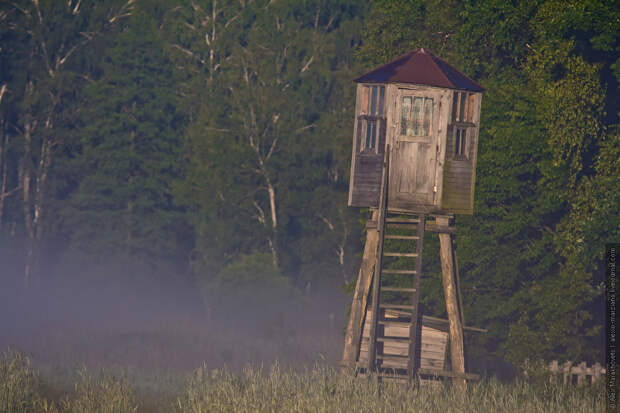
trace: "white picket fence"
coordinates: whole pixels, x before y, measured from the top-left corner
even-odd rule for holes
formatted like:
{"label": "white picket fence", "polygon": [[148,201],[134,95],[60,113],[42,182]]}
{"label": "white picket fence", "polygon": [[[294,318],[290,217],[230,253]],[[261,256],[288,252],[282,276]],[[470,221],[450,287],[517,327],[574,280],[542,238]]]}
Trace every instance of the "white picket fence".
{"label": "white picket fence", "polygon": [[606,369],[598,362],[589,367],[587,365],[585,361],[575,365],[572,362],[568,361],[560,365],[557,360],[554,360],[549,363],[548,368],[550,372],[554,374],[558,379],[561,374],[564,384],[571,384],[575,382],[574,379],[575,375],[577,385],[588,383],[594,383],[602,378],[602,376],[606,374]]}

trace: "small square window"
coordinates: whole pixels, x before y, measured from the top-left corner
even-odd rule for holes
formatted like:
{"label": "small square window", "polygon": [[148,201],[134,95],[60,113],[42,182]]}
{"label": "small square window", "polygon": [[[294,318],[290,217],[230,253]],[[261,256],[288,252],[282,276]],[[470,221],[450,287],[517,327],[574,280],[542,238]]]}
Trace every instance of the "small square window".
{"label": "small square window", "polygon": [[378,132],[378,124],[377,120],[367,120],[366,125],[365,143],[364,150],[370,150],[374,151],[376,147],[377,136]]}
{"label": "small square window", "polygon": [[403,96],[401,102],[401,135],[410,136],[430,136],[432,133],[433,107],[433,99],[414,96]]}
{"label": "small square window", "polygon": [[475,96],[473,93],[459,92],[454,92],[453,98],[452,111],[452,122],[460,122],[473,123],[473,115],[475,103]]}
{"label": "small square window", "polygon": [[381,85],[364,85],[361,89],[361,105],[358,117],[357,153],[380,153],[379,145],[384,142],[385,116],[385,86]]}
{"label": "small square window", "polygon": [[462,160],[468,159],[467,154],[468,153],[467,148],[467,128],[456,127],[455,135],[454,158]]}
{"label": "small square window", "polygon": [[385,96],[385,87],[373,85],[374,86],[364,86],[362,90],[362,102],[361,113],[366,115],[384,117]]}

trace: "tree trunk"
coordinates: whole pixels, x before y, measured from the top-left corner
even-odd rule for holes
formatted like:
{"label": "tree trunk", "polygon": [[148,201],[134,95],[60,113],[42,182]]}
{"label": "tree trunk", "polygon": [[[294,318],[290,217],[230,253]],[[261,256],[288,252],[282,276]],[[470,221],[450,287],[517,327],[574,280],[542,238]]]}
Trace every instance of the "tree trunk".
{"label": "tree trunk", "polygon": [[[44,214],[46,211],[46,205],[47,185],[52,158],[52,144],[51,139],[48,134],[41,142],[41,149],[39,165],[37,172],[37,178],[35,182],[35,201],[33,207],[34,211],[33,224],[35,237],[37,242],[41,241],[43,233],[43,222]],[[48,131],[51,135],[51,126]]]}
{"label": "tree trunk", "polygon": [[265,172],[264,174],[267,185],[267,189],[269,197],[271,218],[272,234],[269,240],[269,244],[271,251],[273,264],[275,268],[279,268],[279,258],[277,248],[277,236],[278,226],[276,205],[275,194],[275,190],[269,178]]}
{"label": "tree trunk", "polygon": [[27,236],[27,241],[25,262],[24,269],[24,281],[27,287],[31,281],[34,250],[34,230],[31,207],[31,179],[32,147],[32,122],[29,118],[24,125],[24,153],[21,161],[20,170],[20,180],[22,187],[22,195],[24,220]]}
{"label": "tree trunk", "polygon": [[[0,186],[0,230],[2,229],[3,219],[4,201],[8,194],[6,190],[7,180],[7,173],[6,150],[8,150],[8,134],[5,134],[5,123],[4,116],[0,114]],[[3,84],[0,88],[0,104],[7,89],[6,84]]]}
{"label": "tree trunk", "polygon": [[[127,258],[130,258],[132,254],[133,232],[134,203],[130,192],[130,197],[127,201],[126,209],[125,234],[125,253]],[[132,156],[135,151],[135,131],[132,130],[129,138],[130,140],[129,151]],[[130,167],[128,181],[129,188],[133,185],[134,181],[134,174]],[[136,102],[132,102],[132,109],[135,113]]]}
{"label": "tree trunk", "polygon": [[8,148],[8,134],[5,135],[4,118],[0,116],[0,172],[1,176],[0,183],[0,230],[2,230],[3,222],[3,216],[4,204],[7,193],[6,189],[7,183],[7,165],[5,152]]}

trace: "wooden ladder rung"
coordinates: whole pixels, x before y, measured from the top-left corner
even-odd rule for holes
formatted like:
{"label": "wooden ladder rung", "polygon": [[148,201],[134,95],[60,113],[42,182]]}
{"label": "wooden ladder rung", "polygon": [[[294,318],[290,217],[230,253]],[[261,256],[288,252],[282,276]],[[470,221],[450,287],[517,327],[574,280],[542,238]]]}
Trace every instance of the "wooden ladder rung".
{"label": "wooden ladder rung", "polygon": [[410,339],[407,337],[394,337],[388,336],[386,337],[379,337],[378,336],[377,341],[382,342],[403,342],[405,343],[409,342]]}
{"label": "wooden ladder rung", "polygon": [[411,323],[407,322],[397,321],[381,320],[377,320],[378,324],[387,325],[385,326],[404,327],[409,327]]}
{"label": "wooden ladder rung", "polygon": [[399,374],[387,373],[379,373],[381,374],[377,374],[381,377],[382,380],[390,381],[392,380],[396,382],[405,382],[410,380],[409,376]]}
{"label": "wooden ladder rung", "polygon": [[387,269],[383,269],[382,272],[384,274],[416,274],[416,271],[414,270],[407,270]]}
{"label": "wooden ladder rung", "polygon": [[[372,373],[371,376],[381,377],[382,379],[402,381],[407,381],[411,378],[407,375],[395,373],[388,371],[380,371],[378,372]],[[360,372],[359,371],[358,376],[363,377],[368,377],[368,373],[366,372]],[[392,370],[394,369],[384,368],[387,370]]]}
{"label": "wooden ladder rung", "polygon": [[381,291],[396,292],[408,292],[412,293],[416,291],[416,289],[412,288],[391,287],[390,287],[381,287]]}
{"label": "wooden ladder rung", "polygon": [[418,219],[396,218],[386,218],[386,223],[392,223],[411,224],[417,224],[421,221]]}
{"label": "wooden ladder rung", "polygon": [[418,236],[414,236],[396,235],[387,235],[386,233],[385,238],[387,239],[391,239],[410,240],[418,240],[419,238]]}
{"label": "wooden ladder rung", "polygon": [[377,354],[377,358],[383,360],[409,360],[409,356],[401,356],[394,354],[387,355],[385,354]]}
{"label": "wooden ladder rung", "polygon": [[406,355],[385,355],[377,354],[376,357],[376,359],[387,360],[392,360],[397,361],[408,360],[410,356]]}
{"label": "wooden ladder rung", "polygon": [[384,256],[397,257],[416,257],[419,255],[416,253],[409,253],[391,252],[384,252],[383,254]]}
{"label": "wooden ladder rung", "polygon": [[407,309],[412,310],[414,306],[410,305],[392,304],[379,304],[379,307],[382,308],[386,308],[403,309]]}
{"label": "wooden ladder rung", "polygon": [[439,376],[448,377],[460,378],[464,378],[470,380],[480,380],[480,374],[470,373],[461,373],[443,370],[425,369],[420,368],[418,371],[419,374]]}

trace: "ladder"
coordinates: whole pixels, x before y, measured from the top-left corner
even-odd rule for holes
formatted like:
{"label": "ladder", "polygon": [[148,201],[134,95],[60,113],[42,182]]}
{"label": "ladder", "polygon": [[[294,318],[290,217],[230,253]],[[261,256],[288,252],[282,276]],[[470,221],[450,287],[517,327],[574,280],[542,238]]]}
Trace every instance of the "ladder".
{"label": "ladder", "polygon": [[[376,372],[379,378],[388,378],[411,380],[415,377],[419,368],[420,352],[420,335],[421,329],[418,309],[422,259],[423,236],[425,229],[425,217],[422,213],[417,216],[398,214],[388,212],[388,198],[387,194],[389,170],[389,147],[387,147],[384,163],[377,222],[379,235],[373,283],[371,310],[366,313],[370,318],[370,329],[368,349],[367,372]],[[404,328],[408,328],[408,336],[402,333]],[[399,330],[401,334],[394,334]]]}

